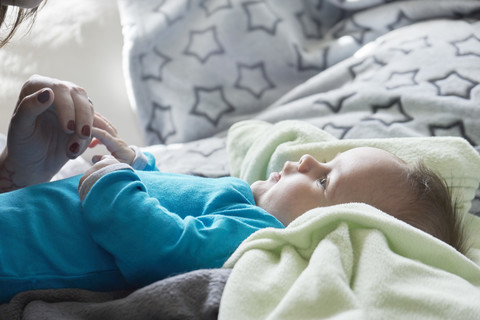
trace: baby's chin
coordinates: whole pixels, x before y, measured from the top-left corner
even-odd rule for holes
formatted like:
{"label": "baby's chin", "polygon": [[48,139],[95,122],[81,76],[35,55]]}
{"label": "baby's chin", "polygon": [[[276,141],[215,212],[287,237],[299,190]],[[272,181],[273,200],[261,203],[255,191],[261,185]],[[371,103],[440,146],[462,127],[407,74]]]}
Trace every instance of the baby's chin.
{"label": "baby's chin", "polygon": [[279,174],[277,172],[273,172],[269,177],[267,180],[258,180],[254,182],[251,186],[253,192],[254,187],[256,189],[264,190],[263,189],[267,190],[274,186],[279,180],[280,178]]}
{"label": "baby's chin", "polygon": [[254,197],[257,202],[257,197],[261,195],[261,194],[265,192],[265,187],[266,181],[260,180],[256,181],[250,186]]}
{"label": "baby's chin", "polygon": [[259,180],[255,182],[250,186],[253,194],[256,205],[260,205],[262,197],[265,193],[267,193],[273,186],[275,184],[268,180]]}

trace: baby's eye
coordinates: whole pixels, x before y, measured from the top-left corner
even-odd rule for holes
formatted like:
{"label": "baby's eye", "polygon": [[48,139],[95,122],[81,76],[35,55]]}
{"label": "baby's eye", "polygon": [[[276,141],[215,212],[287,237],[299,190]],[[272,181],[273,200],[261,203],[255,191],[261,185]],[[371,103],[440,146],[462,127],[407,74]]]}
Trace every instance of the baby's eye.
{"label": "baby's eye", "polygon": [[325,190],[327,182],[327,178],[325,177],[318,180],[319,184],[323,187],[321,188],[324,188]]}

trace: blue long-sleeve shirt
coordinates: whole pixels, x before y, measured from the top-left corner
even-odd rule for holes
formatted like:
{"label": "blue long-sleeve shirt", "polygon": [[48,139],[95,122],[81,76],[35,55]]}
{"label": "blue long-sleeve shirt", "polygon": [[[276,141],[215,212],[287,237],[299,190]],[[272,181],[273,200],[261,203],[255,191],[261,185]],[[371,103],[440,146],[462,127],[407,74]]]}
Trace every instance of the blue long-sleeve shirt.
{"label": "blue long-sleeve shirt", "polygon": [[31,289],[48,288],[75,287],[93,290],[111,290],[140,287],[171,275],[196,269],[220,267],[243,240],[256,230],[267,227],[284,227],[277,219],[255,205],[250,187],[245,182],[235,178],[208,178],[156,172],[151,155],[147,171],[120,170],[106,174],[93,185],[82,204],[77,193],[79,177],[29,187],[0,195],[0,301],[5,302],[18,292]]}

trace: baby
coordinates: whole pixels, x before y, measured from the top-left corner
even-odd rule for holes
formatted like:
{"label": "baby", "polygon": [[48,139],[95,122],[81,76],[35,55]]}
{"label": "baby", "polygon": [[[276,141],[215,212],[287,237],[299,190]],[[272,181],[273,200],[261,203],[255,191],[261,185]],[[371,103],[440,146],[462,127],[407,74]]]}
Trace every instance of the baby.
{"label": "baby", "polygon": [[388,152],[373,148],[357,148],[339,154],[331,162],[321,163],[307,154],[297,162],[287,162],[281,172],[271,174],[268,180],[255,182],[251,187],[244,181],[230,177],[216,179],[165,173],[156,170],[153,156],[131,148],[117,136],[116,128],[109,125],[93,129],[92,133],[97,139],[92,144],[103,143],[113,156],[95,157],[95,164],[83,176],[28,187],[0,195],[2,207],[0,230],[3,239],[0,243],[0,302],[6,302],[17,292],[33,289],[71,287],[93,290],[114,290],[140,287],[171,275],[196,269],[220,267],[244,239],[257,230],[267,227],[282,228],[305,212],[313,208],[351,202],[365,202],[415,226],[460,249],[460,230],[448,191],[441,179],[422,166],[410,167]]}
{"label": "baby", "polygon": [[274,216],[286,225],[305,212],[313,208],[352,202],[360,202],[369,204],[446,242],[461,252],[466,251],[456,207],[452,203],[452,198],[445,182],[437,175],[422,164],[410,165],[387,151],[369,147],[359,147],[339,154],[330,162],[322,163],[309,155],[302,156],[298,163],[287,162],[280,173],[273,172],[267,181],[257,181],[251,185],[256,204]]}

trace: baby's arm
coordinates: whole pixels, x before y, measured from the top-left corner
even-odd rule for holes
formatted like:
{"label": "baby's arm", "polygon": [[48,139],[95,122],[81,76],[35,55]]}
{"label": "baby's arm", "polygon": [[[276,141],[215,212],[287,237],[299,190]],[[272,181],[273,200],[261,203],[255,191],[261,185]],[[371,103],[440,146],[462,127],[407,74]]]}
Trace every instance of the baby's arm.
{"label": "baby's arm", "polygon": [[[221,267],[225,261],[241,242],[251,234],[261,228],[282,225],[275,218],[253,205],[253,197],[249,202],[242,190],[250,187],[246,184],[232,184],[231,178],[225,179],[221,186],[216,187],[208,179],[159,173],[141,174],[147,179],[145,183],[140,180],[139,173],[131,170],[117,170],[102,177],[92,188],[82,203],[85,224],[95,242],[112,255],[126,280],[135,287],[143,286],[167,276],[196,269]],[[222,201],[216,205],[212,197],[221,197]],[[206,197],[197,195],[206,192],[211,196]],[[225,195],[223,190],[229,190]]]}
{"label": "baby's arm", "polygon": [[138,147],[134,146],[129,146],[123,139],[119,138],[117,129],[104,117],[100,115],[95,121],[91,136],[95,138],[89,146],[94,147],[99,144],[103,144],[112,155],[97,155],[93,157],[92,161],[94,165],[86,171],[80,180],[79,185],[79,194],[82,201],[86,196],[94,183],[104,175],[113,171],[124,169],[135,169],[142,170],[146,168],[148,164],[148,159]]}
{"label": "baby's arm", "polygon": [[[120,162],[119,159],[131,159],[132,155],[128,146],[117,138],[114,130],[105,122],[99,129],[105,131],[100,134],[93,133],[115,156],[103,156],[86,174],[80,189],[85,224],[95,242],[113,256],[120,270],[129,283],[135,286],[143,286],[172,274],[203,268],[221,267],[225,261],[241,242],[251,234],[261,228],[282,225],[275,218],[254,205],[253,197],[247,197],[250,193],[248,184],[232,179],[212,181],[202,178],[162,173],[145,174],[133,171],[128,164]],[[146,170],[155,170],[153,156],[146,154],[149,159]],[[99,178],[90,178],[97,173]],[[147,180],[150,184],[147,190]],[[212,201],[214,197],[219,199]]]}

